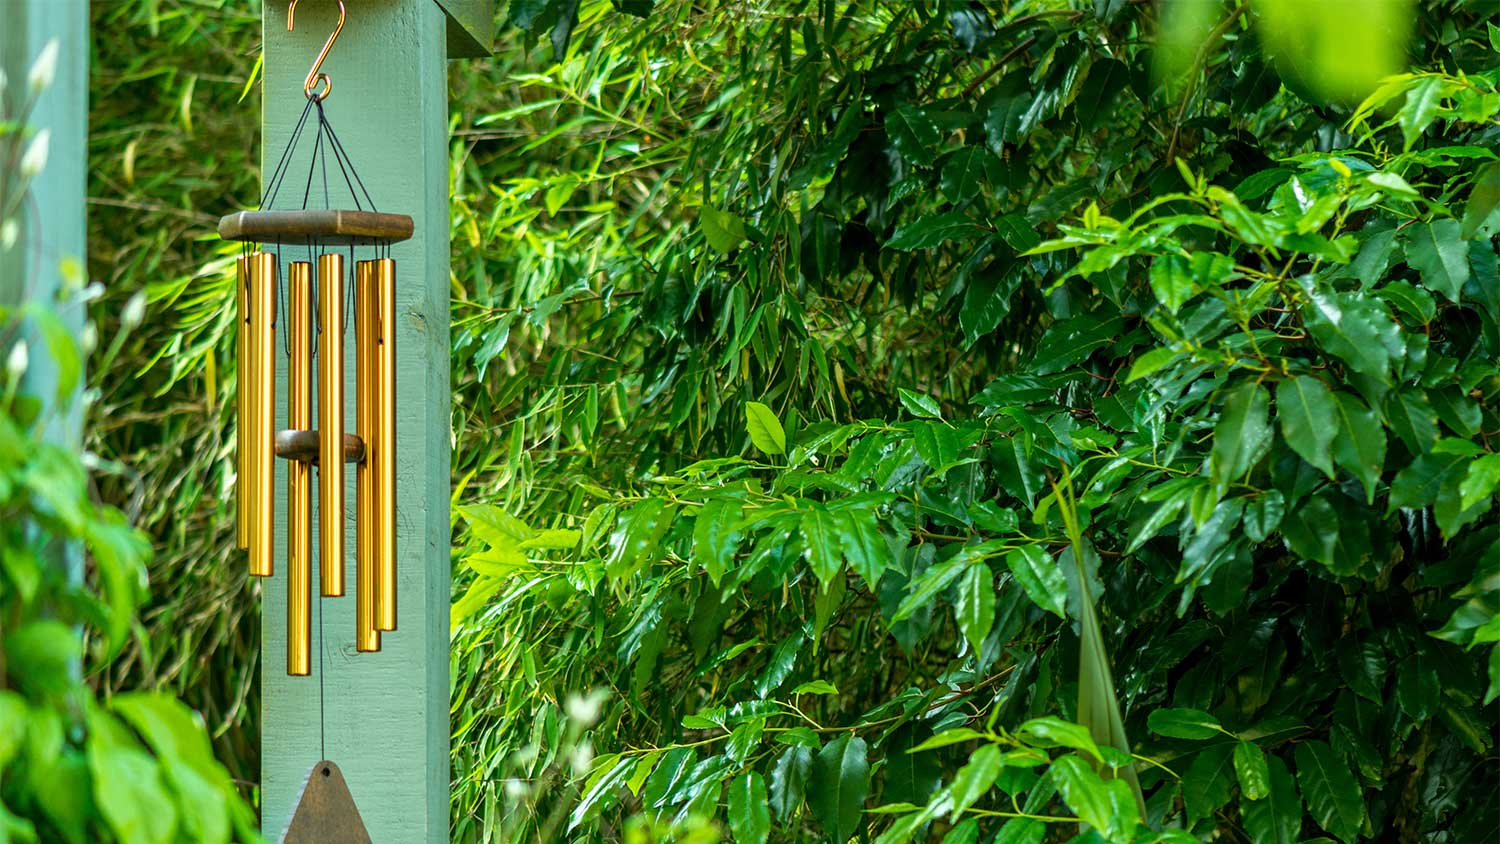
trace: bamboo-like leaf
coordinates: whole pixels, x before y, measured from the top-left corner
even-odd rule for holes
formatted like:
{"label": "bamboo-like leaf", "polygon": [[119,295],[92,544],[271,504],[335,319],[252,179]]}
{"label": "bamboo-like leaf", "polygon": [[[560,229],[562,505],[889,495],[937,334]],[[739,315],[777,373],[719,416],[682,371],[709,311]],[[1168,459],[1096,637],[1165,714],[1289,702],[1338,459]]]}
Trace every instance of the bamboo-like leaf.
{"label": "bamboo-like leaf", "polygon": [[[1061,484],[1053,483],[1059,513],[1063,519],[1072,548],[1072,559],[1078,571],[1072,581],[1079,593],[1070,605],[1077,606],[1080,637],[1077,722],[1088,729],[1098,745],[1113,747],[1126,754],[1131,753],[1113,681],[1109,655],[1106,649],[1084,560],[1097,555],[1082,534],[1077,515],[1077,502],[1073,495],[1070,467],[1064,467]],[[1140,815],[1146,816],[1145,800],[1133,767],[1125,766],[1112,772],[1128,783],[1135,797]]]}

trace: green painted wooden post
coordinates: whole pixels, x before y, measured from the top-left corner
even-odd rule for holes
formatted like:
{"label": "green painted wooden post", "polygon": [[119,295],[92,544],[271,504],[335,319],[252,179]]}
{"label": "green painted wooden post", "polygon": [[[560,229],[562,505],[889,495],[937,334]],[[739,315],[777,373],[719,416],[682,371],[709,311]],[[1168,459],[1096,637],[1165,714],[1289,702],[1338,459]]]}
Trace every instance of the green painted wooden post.
{"label": "green painted wooden post", "polygon": [[[318,598],[314,560],[313,676],[289,678],[285,673],[285,495],[277,494],[275,576],[263,585],[262,827],[269,840],[280,840],[310,767],[325,756],[341,766],[374,844],[433,844],[449,840],[448,677],[450,521],[449,253],[448,124],[446,80],[451,6],[469,16],[456,24],[473,46],[490,44],[493,9],[487,0],[363,0],[349,3],[346,27],[322,69],[334,83],[324,108],[379,209],[413,215],[416,236],[393,249],[397,264],[397,429],[398,631],[384,634],[381,653],[355,653],[355,597]],[[264,13],[263,166],[269,175],[305,105],[302,81],[337,18],[332,0],[302,0],[296,11],[296,32],[286,32],[287,2],[267,0]],[[346,421],[353,426],[353,334],[346,341]],[[313,147],[310,127],[290,172],[305,176]],[[352,550],[353,472],[348,472],[346,546]],[[277,397],[286,396],[286,360],[279,355]],[[276,490],[285,490],[286,465],[278,460]],[[282,397],[276,423],[286,420]],[[282,259],[303,258],[288,248]]]}
{"label": "green painted wooden post", "polygon": [[[30,183],[30,200],[20,212],[20,233],[12,250],[0,250],[0,301],[12,306],[24,299],[55,301],[60,291],[81,288],[86,250],[86,142],[88,97],[89,13],[87,0],[13,0],[5,3],[0,31],[0,69],[5,73],[11,101],[26,98],[29,69],[49,42],[56,41],[59,49],[55,77],[38,99],[28,121],[35,129],[49,131],[47,166]],[[56,395],[59,374],[42,338],[28,331],[26,338],[31,351],[25,391],[49,400]],[[50,419],[46,435],[54,441],[81,448],[82,410],[78,389]],[[73,301],[57,311],[75,337],[81,333],[86,316],[83,305]],[[71,552],[68,563],[76,569],[80,555]]]}

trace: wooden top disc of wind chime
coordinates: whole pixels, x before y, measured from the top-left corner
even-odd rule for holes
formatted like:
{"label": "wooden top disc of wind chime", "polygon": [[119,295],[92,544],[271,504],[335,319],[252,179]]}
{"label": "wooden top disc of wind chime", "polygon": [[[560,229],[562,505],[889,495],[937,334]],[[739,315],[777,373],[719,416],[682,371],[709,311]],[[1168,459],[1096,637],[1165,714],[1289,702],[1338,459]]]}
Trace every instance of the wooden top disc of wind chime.
{"label": "wooden top disc of wind chime", "polygon": [[218,231],[221,238],[227,241],[295,244],[311,241],[325,247],[380,245],[403,241],[412,237],[414,230],[413,218],[407,215],[360,210],[336,210],[278,210],[244,211],[224,216],[219,222]]}

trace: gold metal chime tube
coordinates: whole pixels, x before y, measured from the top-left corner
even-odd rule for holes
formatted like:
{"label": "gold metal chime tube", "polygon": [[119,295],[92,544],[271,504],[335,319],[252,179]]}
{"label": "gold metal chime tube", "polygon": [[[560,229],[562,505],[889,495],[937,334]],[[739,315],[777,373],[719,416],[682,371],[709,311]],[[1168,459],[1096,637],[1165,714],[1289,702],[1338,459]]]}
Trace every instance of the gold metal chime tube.
{"label": "gold metal chime tube", "polygon": [[356,649],[363,652],[379,651],[380,633],[376,623],[376,554],[377,528],[371,470],[374,451],[374,377],[376,369],[375,328],[375,288],[372,261],[359,261],[355,270],[355,308],[357,411],[356,425],[358,435],[365,444],[365,459],[358,464],[356,483]]}
{"label": "gold metal chime tube", "polygon": [[236,465],[237,549],[248,549],[251,530],[249,519],[250,470],[251,462],[250,443],[254,440],[251,434],[250,421],[253,415],[250,403],[253,392],[250,386],[253,380],[248,362],[250,358],[249,339],[250,303],[248,291],[250,256],[243,255],[236,260],[236,370],[238,381],[238,394],[236,404]]}
{"label": "gold metal chime tube", "polygon": [[275,255],[258,251],[249,258],[249,274],[251,309],[250,337],[252,385],[250,455],[250,508],[249,565],[251,575],[269,577],[273,572],[274,444],[275,312],[277,269]]}
{"label": "gold metal chime tube", "polygon": [[[345,460],[356,462],[356,649],[362,652],[380,651],[383,634],[397,629],[395,349],[395,261],[388,258],[357,261],[353,267],[353,302],[345,291],[346,256],[328,253],[288,264],[285,302],[277,302],[279,256],[256,250],[236,263],[237,355],[241,393],[236,407],[239,544],[247,548],[251,575],[270,576],[273,572],[275,457],[287,458],[286,598],[287,674],[309,676],[312,668],[312,578],[314,505],[319,513],[317,546],[322,597],[337,597],[346,594],[344,507]],[[355,429],[360,449],[345,451],[345,309],[353,304]],[[287,430],[276,434],[275,362],[278,306],[282,312],[288,356]],[[317,465],[318,493],[313,495],[313,465]]]}
{"label": "gold metal chime tube", "polygon": [[343,378],[344,256],[330,253],[318,257],[319,310],[322,333],[318,370],[319,420],[320,579],[322,596],[335,597],[345,595],[344,552],[344,403]]}
{"label": "gold metal chime tube", "polygon": [[373,261],[376,292],[375,342],[378,352],[374,369],[372,392],[377,403],[372,434],[374,442],[374,461],[371,468],[374,481],[373,500],[377,523],[376,624],[381,631],[396,631],[396,562],[395,529],[396,519],[395,474],[395,260],[387,258]]}
{"label": "gold metal chime tube", "polygon": [[[311,667],[311,467],[307,462],[293,460],[288,467],[287,662],[287,674],[300,676],[309,674]],[[290,319],[287,328],[291,342],[291,357],[289,371],[289,427],[295,430],[308,430],[312,423],[312,266],[305,262],[292,262],[289,268]]]}

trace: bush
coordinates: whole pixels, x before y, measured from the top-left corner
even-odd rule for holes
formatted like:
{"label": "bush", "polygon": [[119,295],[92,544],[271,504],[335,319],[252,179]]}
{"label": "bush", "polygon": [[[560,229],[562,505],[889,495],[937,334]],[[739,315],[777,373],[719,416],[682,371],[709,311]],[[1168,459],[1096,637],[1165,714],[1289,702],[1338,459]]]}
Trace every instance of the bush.
{"label": "bush", "polygon": [[[1036,841],[1088,829],[1105,840],[1477,840],[1495,827],[1496,651],[1497,299],[1497,62],[1477,11],[1452,3],[1422,11],[1410,50],[1424,70],[1389,78],[1358,107],[1307,102],[1278,83],[1248,9],[1229,10],[1171,86],[1153,84],[1150,10],[1106,2],[1088,9],[823,3],[726,12],[662,2],[644,22],[625,23],[587,5],[564,61],[542,74],[460,82],[503,91],[506,107],[480,120],[457,172],[460,308],[459,497],[467,530],[455,618],[455,840],[535,840],[564,811],[574,837],[695,839],[714,818],[737,840]],[[592,687],[612,690],[598,723],[583,732],[558,701]],[[580,741],[598,754],[584,777],[556,750]]]}

